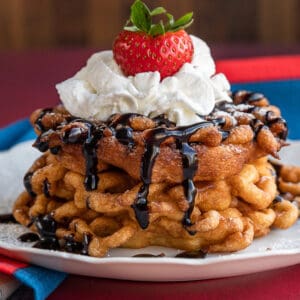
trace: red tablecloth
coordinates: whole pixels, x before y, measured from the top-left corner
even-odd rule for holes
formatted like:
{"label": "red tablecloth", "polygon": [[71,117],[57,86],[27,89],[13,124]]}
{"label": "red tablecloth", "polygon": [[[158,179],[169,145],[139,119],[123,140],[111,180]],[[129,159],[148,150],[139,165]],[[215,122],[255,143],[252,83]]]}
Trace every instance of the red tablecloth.
{"label": "red tablecloth", "polygon": [[[51,300],[58,299],[152,299],[224,299],[300,299],[300,285],[297,280],[300,275],[300,265],[276,270],[229,278],[189,282],[167,283],[133,282],[70,275],[50,297]],[[73,74],[83,65],[87,58],[93,51],[89,50],[83,50],[61,51],[40,51],[28,53],[1,53],[0,58],[0,94],[1,112],[0,127],[21,118],[26,117],[37,107],[53,106],[59,101],[54,87],[56,83],[69,77]]]}

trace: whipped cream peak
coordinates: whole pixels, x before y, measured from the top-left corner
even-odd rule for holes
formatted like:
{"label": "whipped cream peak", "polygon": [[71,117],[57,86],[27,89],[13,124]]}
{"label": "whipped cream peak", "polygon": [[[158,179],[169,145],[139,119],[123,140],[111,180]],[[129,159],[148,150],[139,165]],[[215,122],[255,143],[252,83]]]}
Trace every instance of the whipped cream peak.
{"label": "whipped cream peak", "polygon": [[73,77],[61,83],[56,85],[61,100],[68,111],[74,116],[89,119],[106,120],[114,113],[137,113],[152,117],[163,114],[171,121],[180,126],[193,124],[202,120],[200,116],[209,114],[213,109],[217,101],[232,101],[228,94],[231,86],[223,74],[215,74],[215,65],[210,53],[210,49],[205,42],[191,35],[194,47],[194,55],[191,63],[184,64],[178,72],[172,76],[164,78],[161,82],[160,72],[150,72],[140,73],[133,76],[126,77],[114,60],[112,51],[102,51],[91,56],[86,65]]}

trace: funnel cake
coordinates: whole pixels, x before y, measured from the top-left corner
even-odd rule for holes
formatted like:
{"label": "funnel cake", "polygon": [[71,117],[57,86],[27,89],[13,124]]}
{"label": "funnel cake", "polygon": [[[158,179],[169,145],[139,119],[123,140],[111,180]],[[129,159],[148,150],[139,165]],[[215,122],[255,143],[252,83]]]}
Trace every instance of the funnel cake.
{"label": "funnel cake", "polygon": [[141,248],[151,245],[167,246],[189,251],[228,252],[241,250],[251,244],[254,238],[266,235],[272,227],[287,228],[294,224],[298,217],[298,209],[290,202],[300,193],[298,184],[300,171],[294,167],[274,167],[267,159],[268,153],[277,157],[277,151],[283,146],[287,131],[286,122],[280,116],[278,109],[269,105],[268,100],[261,94],[239,91],[232,95],[233,103],[219,103],[204,122],[184,127],[177,127],[162,116],[152,119],[138,114],[114,115],[106,122],[93,122],[73,117],[61,106],[51,109],[35,111],[30,118],[38,135],[34,146],[44,153],[33,165],[24,178],[25,191],[17,199],[13,211],[16,221],[40,233],[41,239],[37,246],[82,253],[94,256],[105,256],[108,250],[115,247]]}

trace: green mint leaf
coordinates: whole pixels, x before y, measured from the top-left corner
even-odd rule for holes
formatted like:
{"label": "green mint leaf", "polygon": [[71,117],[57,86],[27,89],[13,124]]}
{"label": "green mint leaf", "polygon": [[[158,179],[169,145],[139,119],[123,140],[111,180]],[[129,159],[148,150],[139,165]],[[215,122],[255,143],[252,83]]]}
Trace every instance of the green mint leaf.
{"label": "green mint leaf", "polygon": [[158,7],[154,9],[150,12],[151,17],[152,16],[156,16],[157,15],[166,13],[166,9],[162,7]]}
{"label": "green mint leaf", "polygon": [[152,25],[150,30],[149,33],[152,36],[163,35],[165,33],[165,29],[164,25],[162,21],[160,21],[160,23]]}
{"label": "green mint leaf", "polygon": [[181,17],[173,23],[172,28],[173,31],[176,28],[185,28],[189,25],[190,25],[193,20],[192,17],[193,19],[193,12],[189,12],[191,13],[188,13]]}
{"label": "green mint leaf", "polygon": [[136,0],[132,6],[131,7],[131,13],[130,20],[134,26],[135,26],[142,31],[147,32],[150,30],[151,26],[151,17],[149,8],[141,1],[140,0]]}

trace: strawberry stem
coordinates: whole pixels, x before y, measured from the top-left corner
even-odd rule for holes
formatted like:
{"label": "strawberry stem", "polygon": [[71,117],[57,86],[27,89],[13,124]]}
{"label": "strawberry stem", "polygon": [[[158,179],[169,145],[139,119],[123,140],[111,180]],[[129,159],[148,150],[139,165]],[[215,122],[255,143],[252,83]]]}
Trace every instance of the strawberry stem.
{"label": "strawberry stem", "polygon": [[[189,27],[193,22],[193,12],[190,12],[181,17],[177,20],[174,20],[174,18],[171,14],[167,13],[166,9],[162,7],[158,7],[150,10],[144,2],[140,0],[136,0],[131,7],[131,13],[130,18],[125,25],[124,29],[130,31],[139,31],[144,32],[152,36],[156,36],[165,34],[167,32],[174,32]],[[164,15],[168,20],[164,23],[161,19],[156,25],[152,21],[152,16]]]}

